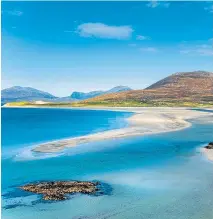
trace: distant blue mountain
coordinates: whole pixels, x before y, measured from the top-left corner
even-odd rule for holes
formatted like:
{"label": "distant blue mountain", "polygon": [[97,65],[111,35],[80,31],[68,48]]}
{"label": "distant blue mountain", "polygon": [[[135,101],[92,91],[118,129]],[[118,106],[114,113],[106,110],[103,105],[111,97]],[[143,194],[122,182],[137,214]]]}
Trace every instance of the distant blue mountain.
{"label": "distant blue mountain", "polygon": [[83,100],[98,96],[105,94],[114,93],[121,92],[125,91],[132,90],[132,89],[126,86],[118,86],[116,87],[115,87],[109,90],[105,91],[94,91],[86,93],[82,92],[78,92],[76,91],[72,93],[70,97],[77,100]]}
{"label": "distant blue mountain", "polygon": [[82,100],[87,99],[104,94],[111,93],[120,92],[130,90],[132,90],[128,87],[124,86],[118,86],[106,91],[93,91],[88,93],[78,92],[74,92],[70,95],[72,96],[62,97],[57,97],[47,92],[46,92],[29,87],[28,87],[15,86],[10,88],[4,89],[1,92],[1,100],[2,104],[8,103],[8,102],[29,101],[35,101],[40,100],[54,102],[70,102]]}
{"label": "distant blue mountain", "polygon": [[15,86],[10,88],[4,89],[1,92],[1,99],[2,103],[18,101],[28,101],[45,100],[52,100],[58,98],[49,93],[42,91],[29,87],[27,87]]}
{"label": "distant blue mountain", "polygon": [[70,97],[74,99],[81,100],[86,99],[97,96],[101,95],[104,91],[94,91],[86,93],[82,92],[78,92],[76,91],[72,93]]}

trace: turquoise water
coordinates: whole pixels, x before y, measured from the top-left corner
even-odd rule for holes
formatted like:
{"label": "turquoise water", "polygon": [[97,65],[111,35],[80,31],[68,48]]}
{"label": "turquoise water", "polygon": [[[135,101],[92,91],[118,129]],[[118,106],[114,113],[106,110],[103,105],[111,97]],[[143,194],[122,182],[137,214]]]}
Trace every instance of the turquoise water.
{"label": "turquoise water", "polygon": [[[113,218],[120,219],[201,219],[213,219],[213,198],[212,194],[213,184],[213,165],[199,151],[200,147],[213,140],[213,124],[207,121],[212,121],[213,116],[209,117],[205,122],[197,120],[192,122],[192,127],[180,131],[155,135],[98,142],[81,145],[57,154],[40,154],[32,153],[30,149],[37,143],[73,136],[77,136],[94,132],[123,127],[127,125],[124,119],[132,114],[130,113],[103,111],[54,109],[3,109],[2,114],[2,198],[3,210],[2,214],[4,219],[45,219],[97,219]],[[112,189],[110,193],[100,196],[75,195],[70,199],[65,201],[48,203],[42,202],[39,196],[24,194],[15,187],[24,183],[41,180],[60,180],[74,179],[79,180],[99,180],[109,185]]]}

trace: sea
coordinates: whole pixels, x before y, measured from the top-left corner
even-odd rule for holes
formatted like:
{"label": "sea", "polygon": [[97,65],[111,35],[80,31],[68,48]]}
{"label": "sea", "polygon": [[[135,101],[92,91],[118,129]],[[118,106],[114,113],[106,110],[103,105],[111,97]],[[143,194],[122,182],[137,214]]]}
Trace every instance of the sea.
{"label": "sea", "polygon": [[[37,153],[31,151],[37,145],[45,142],[126,127],[128,126],[127,118],[134,113],[104,110],[70,109],[36,108],[2,108],[1,150],[2,182],[2,219],[213,219],[213,163],[208,160],[201,151],[202,147],[213,140],[213,115],[203,119],[190,120],[193,126],[179,131],[151,135],[108,140],[83,144],[55,153]],[[99,181],[105,185],[104,193],[100,195],[94,195],[76,194],[63,201],[43,201],[40,195],[21,191],[19,186],[29,183],[49,180],[74,180]]]}

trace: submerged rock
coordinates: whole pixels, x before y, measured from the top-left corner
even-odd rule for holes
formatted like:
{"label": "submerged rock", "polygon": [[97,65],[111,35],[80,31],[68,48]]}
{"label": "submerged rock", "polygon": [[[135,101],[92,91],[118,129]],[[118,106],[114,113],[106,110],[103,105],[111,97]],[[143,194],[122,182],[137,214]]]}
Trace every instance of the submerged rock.
{"label": "submerged rock", "polygon": [[67,199],[66,194],[73,194],[77,193],[90,194],[95,194],[99,189],[98,187],[99,183],[97,182],[76,181],[75,181],[50,181],[46,182],[34,183],[24,185],[20,187],[19,188],[26,191],[31,192],[38,194],[42,194],[43,196],[43,200],[55,200],[55,201]]}
{"label": "submerged rock", "polygon": [[204,147],[207,149],[213,149],[213,142],[211,142],[206,146]]}

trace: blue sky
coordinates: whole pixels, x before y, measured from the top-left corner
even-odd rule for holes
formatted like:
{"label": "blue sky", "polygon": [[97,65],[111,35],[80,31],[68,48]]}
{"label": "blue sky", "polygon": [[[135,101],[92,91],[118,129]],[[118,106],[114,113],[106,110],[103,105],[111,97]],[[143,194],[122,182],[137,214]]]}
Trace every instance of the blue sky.
{"label": "blue sky", "polygon": [[213,29],[213,4],[209,2],[160,2],[153,1],[149,2],[2,2],[2,88],[18,85],[23,86],[28,86],[47,91],[59,96],[66,96],[71,94],[73,90],[86,91],[107,89],[119,85],[126,85],[136,89],[142,89],[154,82],[175,72],[184,71],[202,70],[213,71],[213,51],[212,47]]}

